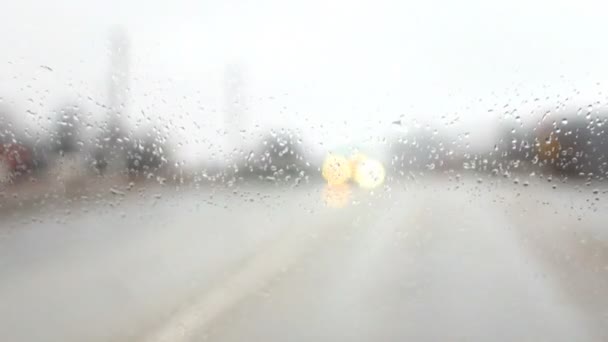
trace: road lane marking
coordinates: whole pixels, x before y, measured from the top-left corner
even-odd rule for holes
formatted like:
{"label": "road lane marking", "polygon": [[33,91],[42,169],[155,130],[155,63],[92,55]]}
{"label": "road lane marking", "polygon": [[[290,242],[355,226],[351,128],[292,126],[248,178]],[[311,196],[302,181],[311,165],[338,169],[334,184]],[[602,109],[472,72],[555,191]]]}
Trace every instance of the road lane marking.
{"label": "road lane marking", "polygon": [[323,224],[317,224],[303,223],[288,231],[268,245],[258,254],[249,260],[235,272],[214,286],[199,297],[194,299],[171,317],[169,321],[143,340],[151,342],[175,342],[191,340],[198,333],[202,332],[214,322],[250,295],[256,293],[268,283],[294,264],[308,250],[314,248],[317,242],[340,228],[345,229],[349,227],[348,220],[351,216],[348,211],[335,212],[330,222]]}

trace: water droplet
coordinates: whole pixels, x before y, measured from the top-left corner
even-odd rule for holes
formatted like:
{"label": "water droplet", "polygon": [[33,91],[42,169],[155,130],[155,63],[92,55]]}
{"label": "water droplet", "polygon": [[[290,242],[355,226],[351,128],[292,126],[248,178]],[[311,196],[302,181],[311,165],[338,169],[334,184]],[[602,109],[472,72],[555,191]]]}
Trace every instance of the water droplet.
{"label": "water droplet", "polygon": [[114,188],[110,188],[109,190],[111,194],[115,195],[124,196],[125,194],[125,193],[121,191]]}

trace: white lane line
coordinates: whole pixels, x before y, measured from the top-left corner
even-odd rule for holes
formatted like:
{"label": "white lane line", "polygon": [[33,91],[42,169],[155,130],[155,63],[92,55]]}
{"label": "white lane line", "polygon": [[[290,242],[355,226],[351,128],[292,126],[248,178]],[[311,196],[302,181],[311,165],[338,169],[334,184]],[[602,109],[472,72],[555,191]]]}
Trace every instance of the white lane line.
{"label": "white lane line", "polygon": [[311,222],[302,222],[288,231],[247,262],[237,271],[223,280],[179,311],[164,325],[143,340],[151,342],[171,342],[188,341],[209,327],[211,323],[227,312],[248,296],[258,291],[274,278],[287,269],[301,256],[309,249],[313,247],[315,241],[327,236],[329,232],[336,231],[338,227],[343,229],[349,226],[344,219],[351,216],[344,212],[336,214],[338,219],[322,224],[315,224]]}

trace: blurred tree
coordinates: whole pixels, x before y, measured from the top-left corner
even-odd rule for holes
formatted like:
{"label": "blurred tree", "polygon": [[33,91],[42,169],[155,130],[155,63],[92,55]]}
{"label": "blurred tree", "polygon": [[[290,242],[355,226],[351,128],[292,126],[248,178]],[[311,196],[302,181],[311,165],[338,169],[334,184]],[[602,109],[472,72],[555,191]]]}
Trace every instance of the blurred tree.
{"label": "blurred tree", "polygon": [[443,142],[441,138],[424,128],[420,128],[412,131],[406,135],[396,137],[390,145],[390,153],[392,157],[391,166],[392,172],[398,175],[404,175],[409,172],[436,171],[445,169],[446,165],[454,166],[450,162],[453,158],[448,148]]}
{"label": "blurred tree", "polygon": [[488,164],[487,170],[477,170],[480,171],[491,171],[495,174],[507,175],[513,172],[531,172],[538,167],[538,151],[535,147],[538,142],[537,132],[531,126],[522,124],[519,120],[511,117],[507,119],[502,120],[498,126],[497,140],[493,146],[492,150],[486,152],[481,158],[487,160]]}
{"label": "blurred tree", "polygon": [[541,165],[565,175],[575,176],[580,175],[592,175],[604,178],[608,171],[608,133],[605,128],[608,123],[605,113],[601,115],[584,117],[572,114],[565,115],[563,120],[542,124],[538,130],[538,143],[536,147],[540,158]]}
{"label": "blurred tree", "polygon": [[75,153],[81,151],[82,143],[79,141],[80,137],[80,130],[79,107],[75,105],[63,107],[56,112],[56,117],[54,134],[52,138],[51,145],[54,151],[61,155]]}
{"label": "blurred tree", "polygon": [[18,143],[19,138],[15,122],[15,116],[9,108],[2,106],[0,109],[0,144]]}
{"label": "blurred tree", "polygon": [[93,161],[92,165],[97,172],[101,175],[103,175],[108,165],[108,164],[105,151],[101,143],[98,141],[95,146],[93,150],[92,157]]}
{"label": "blurred tree", "polygon": [[490,155],[490,159],[496,162],[496,167],[502,172],[541,172],[554,173],[566,176],[594,175],[600,177],[605,177],[608,170],[608,136],[605,128],[608,123],[608,111],[598,111],[584,115],[583,111],[573,108],[557,111],[552,108],[543,108],[532,114],[536,122],[524,124],[515,119],[505,120],[500,127],[499,139]]}
{"label": "blurred tree", "polygon": [[150,134],[140,138],[131,139],[131,140],[126,149],[126,163],[128,172],[130,177],[138,177],[143,176],[147,178],[153,176],[159,176],[164,166],[168,164],[168,151],[166,141],[160,137],[156,137]]}
{"label": "blurred tree", "polygon": [[262,138],[246,158],[239,168],[239,174],[244,177],[252,176],[260,178],[270,177],[276,179],[288,179],[305,177],[310,168],[307,164],[302,143],[296,134],[289,130],[282,129],[278,132],[274,130]]}

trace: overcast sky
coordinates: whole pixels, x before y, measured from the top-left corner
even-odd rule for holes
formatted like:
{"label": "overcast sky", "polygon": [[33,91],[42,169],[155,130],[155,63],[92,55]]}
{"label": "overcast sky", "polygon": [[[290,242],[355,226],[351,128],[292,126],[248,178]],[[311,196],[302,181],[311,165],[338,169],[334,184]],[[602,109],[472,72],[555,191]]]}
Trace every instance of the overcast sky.
{"label": "overcast sky", "polygon": [[605,101],[604,83],[608,78],[608,47],[605,24],[606,4],[602,1],[536,1],[526,0],[492,1],[472,0],[390,1],[312,0],[297,2],[273,0],[245,1],[137,1],[107,0],[94,3],[77,0],[41,1],[24,0],[5,3],[0,14],[0,37],[3,51],[0,62],[0,95],[30,123],[48,126],[47,112],[61,103],[82,96],[81,103],[92,112],[91,119],[99,119],[101,109],[94,103],[107,101],[108,36],[111,28],[122,27],[131,40],[131,89],[129,106],[130,122],[145,125],[147,117],[159,117],[171,122],[187,152],[205,156],[210,145],[212,150],[228,143],[215,132],[223,127],[226,66],[237,66],[243,77],[242,89],[247,107],[241,128],[251,132],[273,127],[298,127],[318,151],[351,144],[364,144],[397,128],[390,123],[400,119],[407,125],[431,123],[439,126],[459,118],[452,132],[470,131],[472,141],[484,141],[492,137],[497,118],[505,104],[524,112],[542,103],[551,105],[568,97],[570,102]]}

